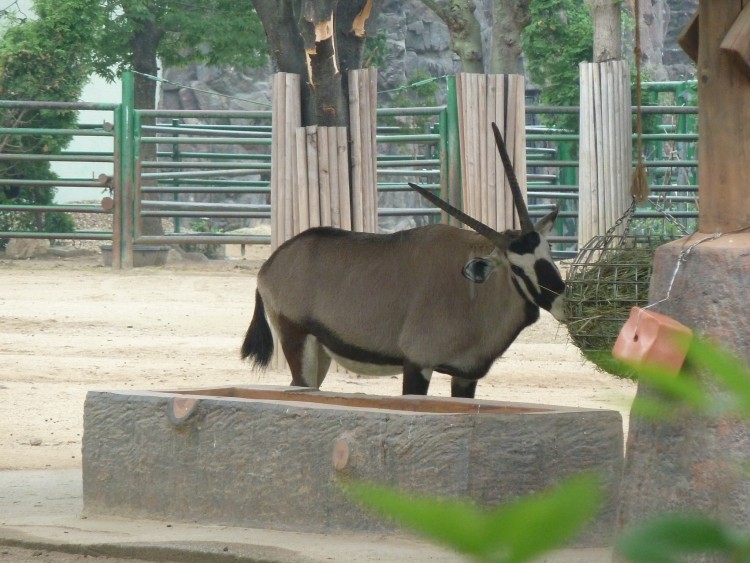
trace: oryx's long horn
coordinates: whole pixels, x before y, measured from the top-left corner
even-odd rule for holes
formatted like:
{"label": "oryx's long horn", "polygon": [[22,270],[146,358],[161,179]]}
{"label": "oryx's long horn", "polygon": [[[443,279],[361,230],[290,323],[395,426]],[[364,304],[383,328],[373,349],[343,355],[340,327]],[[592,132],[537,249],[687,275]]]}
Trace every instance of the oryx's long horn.
{"label": "oryx's long horn", "polygon": [[410,187],[436,206],[466,225],[498,246],[507,245],[508,241],[506,236],[463,212],[419,185],[409,182]]}
{"label": "oryx's long horn", "polygon": [[522,232],[529,232],[535,229],[531,220],[512,164],[504,141],[496,124],[493,121],[492,127],[497,147],[506,172],[513,197],[514,202],[520,221]]}

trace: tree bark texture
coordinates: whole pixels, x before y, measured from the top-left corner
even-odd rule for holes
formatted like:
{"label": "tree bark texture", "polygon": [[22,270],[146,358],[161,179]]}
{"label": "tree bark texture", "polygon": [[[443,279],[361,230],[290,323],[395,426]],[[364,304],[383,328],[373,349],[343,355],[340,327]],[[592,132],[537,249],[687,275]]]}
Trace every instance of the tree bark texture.
{"label": "tree bark texture", "polygon": [[594,31],[593,62],[599,63],[622,58],[622,28],[621,3],[616,0],[585,0],[592,17]]}
{"label": "tree bark texture", "polygon": [[474,0],[449,0],[445,3],[435,0],[422,0],[425,6],[432,10],[447,26],[450,36],[450,48],[458,55],[462,62],[463,72],[470,73],[484,73],[484,66],[481,33],[481,29],[475,14],[476,6]]}
{"label": "tree bark texture", "polygon": [[[133,19],[137,24],[130,41],[133,57],[132,62],[135,73],[134,78],[134,105],[136,109],[155,109],[156,95],[157,82],[142,75],[156,76],[158,72],[157,50],[159,43],[165,32],[157,26],[154,19]],[[139,233],[144,235],[155,236],[163,235],[164,231],[159,217],[141,217]],[[142,144],[140,148],[140,161],[155,161],[157,145],[153,144]],[[156,194],[142,194],[142,199],[154,200],[159,199]],[[143,118],[142,125],[154,124],[153,118]],[[141,186],[145,183],[141,179]]]}
{"label": "tree bark texture", "polygon": [[529,8],[530,0],[493,0],[492,46],[489,73],[494,74],[524,74],[522,55],[521,35],[523,31],[531,22],[531,16]]}
{"label": "tree bark texture", "polygon": [[668,2],[659,0],[631,0],[640,2],[641,24],[641,45],[643,57],[643,67],[650,81],[663,81],[668,79],[663,62],[664,41],[669,21],[670,12]]}
{"label": "tree bark texture", "polygon": [[251,0],[262,23],[271,48],[271,54],[278,71],[299,74],[303,77],[302,94],[302,125],[345,126],[349,125],[347,71],[361,67],[367,28],[376,20],[380,7],[380,0]]}

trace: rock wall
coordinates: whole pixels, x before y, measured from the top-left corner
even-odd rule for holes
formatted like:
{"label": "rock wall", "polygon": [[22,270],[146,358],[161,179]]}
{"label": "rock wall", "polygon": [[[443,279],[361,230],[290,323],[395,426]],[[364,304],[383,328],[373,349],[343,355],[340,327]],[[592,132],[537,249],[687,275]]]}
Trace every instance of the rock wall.
{"label": "rock wall", "polygon": [[[461,60],[449,49],[450,38],[446,25],[419,0],[385,0],[376,28],[385,38],[386,63],[379,71],[378,91],[382,92],[402,86],[416,71],[421,70],[435,77],[454,74],[461,70]],[[163,84],[160,106],[166,109],[257,109],[267,107],[246,101],[270,104],[270,76],[273,71],[272,65],[253,71],[211,68],[199,64],[182,69],[166,69],[163,76],[170,81],[206,91],[189,90],[173,84]],[[697,8],[697,0],[645,0],[642,8],[644,21],[642,43],[650,80],[681,80],[693,77],[695,72],[693,64],[677,44],[677,38]],[[476,16],[483,30],[484,53],[489,53],[491,38],[491,0],[477,0]],[[390,93],[381,95],[381,103],[386,103]]]}

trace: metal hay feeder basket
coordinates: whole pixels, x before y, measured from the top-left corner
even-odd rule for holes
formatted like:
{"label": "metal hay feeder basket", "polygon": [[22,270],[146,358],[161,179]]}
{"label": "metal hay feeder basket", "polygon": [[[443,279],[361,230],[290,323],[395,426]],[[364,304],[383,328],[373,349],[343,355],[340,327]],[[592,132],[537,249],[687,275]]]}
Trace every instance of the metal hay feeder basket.
{"label": "metal hay feeder basket", "polygon": [[[634,203],[622,218],[603,235],[593,237],[580,251],[569,269],[566,282],[565,305],[568,329],[572,340],[581,350],[585,357],[603,370],[621,377],[633,377],[632,372],[611,356],[611,350],[623,325],[628,318],[632,306],[647,306],[650,281],[653,269],[653,259],[656,247],[676,239],[667,235],[647,235],[631,234],[631,224],[635,207]],[[614,234],[624,220],[626,224],[621,235]]]}

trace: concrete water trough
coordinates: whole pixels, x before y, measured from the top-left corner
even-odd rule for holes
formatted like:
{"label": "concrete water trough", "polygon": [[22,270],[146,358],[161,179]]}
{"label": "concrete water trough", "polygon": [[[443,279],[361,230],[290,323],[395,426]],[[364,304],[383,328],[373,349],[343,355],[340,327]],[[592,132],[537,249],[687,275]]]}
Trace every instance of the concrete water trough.
{"label": "concrete water trough", "polygon": [[393,527],[349,500],[342,491],[342,481],[352,479],[383,483],[411,492],[471,499],[480,505],[493,506],[531,492],[540,491],[570,475],[592,470],[600,474],[608,501],[598,517],[576,544],[605,545],[613,533],[617,492],[622,467],[623,437],[621,415],[616,411],[432,397],[391,397],[321,392],[305,388],[260,386],[170,391],[89,391],[84,407],[83,472],[84,509],[88,515],[108,515],[311,532],[380,532]]}

